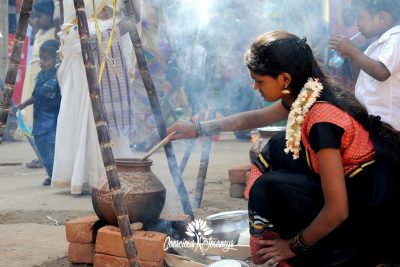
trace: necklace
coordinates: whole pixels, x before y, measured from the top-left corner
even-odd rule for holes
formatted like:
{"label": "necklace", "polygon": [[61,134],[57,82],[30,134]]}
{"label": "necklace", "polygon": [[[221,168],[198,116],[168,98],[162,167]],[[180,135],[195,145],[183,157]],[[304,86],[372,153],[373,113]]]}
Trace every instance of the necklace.
{"label": "necklace", "polygon": [[286,126],[286,147],[283,151],[287,154],[292,151],[293,155],[293,159],[298,159],[301,148],[300,144],[301,140],[301,128],[305,117],[309,110],[316,101],[320,94],[324,86],[319,82],[319,79],[312,78],[308,78],[308,80],[303,87],[300,92],[294,103],[292,104],[290,112],[288,116],[288,120]]}

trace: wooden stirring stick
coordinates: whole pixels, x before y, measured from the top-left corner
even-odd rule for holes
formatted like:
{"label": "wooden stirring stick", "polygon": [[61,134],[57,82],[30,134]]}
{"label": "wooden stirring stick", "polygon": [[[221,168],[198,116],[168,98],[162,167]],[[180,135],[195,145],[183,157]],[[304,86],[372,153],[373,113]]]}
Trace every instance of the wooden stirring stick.
{"label": "wooden stirring stick", "polygon": [[158,150],[163,146],[169,142],[169,137],[170,137],[175,134],[176,134],[176,130],[168,135],[156,145],[139,161],[143,161],[147,159]]}

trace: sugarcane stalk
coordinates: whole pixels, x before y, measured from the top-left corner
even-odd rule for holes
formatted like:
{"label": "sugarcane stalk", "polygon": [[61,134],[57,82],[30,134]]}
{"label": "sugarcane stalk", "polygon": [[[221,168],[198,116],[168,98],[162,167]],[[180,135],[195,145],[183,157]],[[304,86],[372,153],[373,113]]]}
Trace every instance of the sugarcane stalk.
{"label": "sugarcane stalk", "polygon": [[0,144],[1,144],[5,130],[7,122],[9,110],[11,104],[13,92],[14,88],[19,67],[20,60],[28,26],[28,22],[32,8],[33,0],[23,0],[15,38],[13,42],[13,46],[11,56],[9,62],[5,80],[5,88],[2,99],[0,99]]}
{"label": "sugarcane stalk", "polygon": [[[157,129],[161,140],[167,136],[166,126],[163,117],[160,104],[154,84],[150,74],[144,54],[144,52],[138,31],[136,27],[135,21],[137,21],[137,17],[135,17],[135,12],[131,3],[130,0],[124,0],[125,8],[124,10],[125,16],[128,21],[132,21],[129,31],[130,36],[135,52],[137,62],[141,75],[149,100],[153,115],[154,115]],[[171,143],[169,143],[163,147],[167,158],[169,168],[183,208],[183,211],[193,219],[195,219],[187,191],[181,177],[178,166],[175,154]]]}
{"label": "sugarcane stalk", "polygon": [[193,202],[193,206],[196,208],[200,208],[204,191],[205,183],[205,181],[207,173],[209,161],[209,155],[211,147],[212,142],[212,138],[210,137],[206,137],[203,142],[202,152],[201,154],[200,165],[198,175],[196,181],[196,187],[195,194]]}
{"label": "sugarcane stalk", "polygon": [[[192,139],[187,143],[189,143],[186,147],[183,155],[181,160],[179,164],[179,170],[181,175],[182,175],[188,162],[189,158],[196,143],[196,140],[198,139]],[[205,114],[205,112],[200,111],[199,113],[198,120],[199,122],[204,120]]]}
{"label": "sugarcane stalk", "polygon": [[110,142],[110,138],[104,106],[101,99],[96,68],[91,46],[87,19],[85,11],[84,0],[74,0],[74,4],[78,23],[79,34],[83,59],[85,68],[92,108],[102,155],[103,161],[106,171],[109,186],[112,196],[113,206],[117,219],[124,245],[126,255],[129,261],[130,266],[141,266],[137,259],[137,253],[130,226],[130,222],[121,187]]}
{"label": "sugarcane stalk", "polygon": [[[200,208],[204,191],[206,177],[208,168],[209,160],[209,156],[211,148],[212,141],[212,137],[205,137],[202,149],[200,164],[198,175],[196,181],[196,187],[195,194],[193,202],[193,206],[196,208]],[[208,119],[212,119],[216,117],[215,116],[216,112],[212,110],[212,111],[209,112],[209,116]]]}
{"label": "sugarcane stalk", "polygon": [[181,160],[179,164],[179,170],[181,175],[182,175],[185,169],[188,162],[190,156],[196,143],[196,139],[192,139],[187,142],[188,143],[186,147],[183,155]]}

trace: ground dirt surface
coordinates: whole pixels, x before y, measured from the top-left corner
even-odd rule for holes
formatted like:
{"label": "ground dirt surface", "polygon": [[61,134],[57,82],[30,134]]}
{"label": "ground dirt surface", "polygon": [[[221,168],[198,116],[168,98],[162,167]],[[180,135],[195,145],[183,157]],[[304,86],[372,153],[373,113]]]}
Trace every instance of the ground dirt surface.
{"label": "ground dirt surface", "polygon": [[[42,267],[59,266],[87,266],[85,265],[73,265],[68,262],[67,255],[68,244],[65,235],[65,222],[71,219],[94,214],[90,195],[71,195],[68,188],[64,189],[58,189],[42,186],[42,180],[46,177],[44,169],[28,169],[22,164],[32,160],[35,156],[28,142],[5,142],[0,145],[0,266],[4,267],[15,266],[38,266]],[[240,165],[249,163],[249,150],[253,144],[249,141],[238,141],[232,133],[223,133],[219,141],[212,143],[210,158],[203,199],[201,208],[194,210],[195,216],[202,219],[211,214],[224,211],[247,209],[247,203],[244,199],[232,198],[229,195],[228,169]],[[154,161],[152,170],[162,181],[167,189],[167,199],[163,212],[166,216],[182,212],[180,202],[173,183],[163,149],[161,149],[150,158]],[[193,198],[200,160],[202,141],[198,140],[182,177],[191,199]],[[188,142],[180,141],[175,141],[173,145],[179,163]],[[146,152],[135,152],[134,157],[141,158]]]}

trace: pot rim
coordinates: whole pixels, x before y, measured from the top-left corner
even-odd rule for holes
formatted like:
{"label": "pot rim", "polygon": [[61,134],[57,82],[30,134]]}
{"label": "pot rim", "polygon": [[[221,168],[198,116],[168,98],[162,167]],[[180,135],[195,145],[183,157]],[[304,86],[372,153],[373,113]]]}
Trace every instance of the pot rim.
{"label": "pot rim", "polygon": [[264,127],[258,128],[256,129],[260,132],[278,132],[283,131],[287,128],[284,126],[266,126]]}
{"label": "pot rim", "polygon": [[212,222],[221,221],[229,219],[237,218],[237,219],[242,217],[245,216],[246,216],[246,220],[248,215],[248,210],[235,210],[233,211],[227,211],[214,214],[210,215],[206,217],[206,220]]}
{"label": "pot rim", "polygon": [[234,259],[224,259],[213,263],[207,266],[210,267],[227,266],[235,266],[247,267],[250,266],[246,263],[242,261]]}

